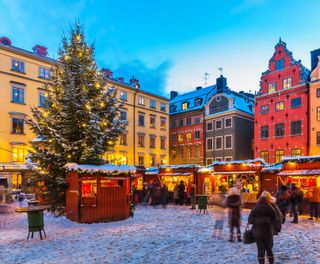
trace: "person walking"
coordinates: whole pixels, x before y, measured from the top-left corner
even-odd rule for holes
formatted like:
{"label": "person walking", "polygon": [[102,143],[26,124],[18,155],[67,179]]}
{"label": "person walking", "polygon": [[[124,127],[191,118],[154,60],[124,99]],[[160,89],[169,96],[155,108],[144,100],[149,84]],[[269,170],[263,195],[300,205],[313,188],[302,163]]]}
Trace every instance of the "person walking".
{"label": "person walking", "polygon": [[233,235],[233,230],[236,229],[237,235],[237,239],[240,243],[243,240],[241,240],[240,219],[241,215],[240,214],[242,201],[241,203],[241,197],[239,192],[237,188],[234,187],[229,190],[229,195],[227,196],[226,205],[228,209],[228,213],[230,230],[230,235],[229,242],[234,242]]}
{"label": "person walking", "polygon": [[179,186],[178,182],[177,182],[173,190],[173,198],[175,205],[178,205],[179,201]]}
{"label": "person walking", "polygon": [[196,209],[196,185],[192,182],[191,181],[190,195],[191,209]]}
{"label": "person walking", "polygon": [[186,190],[187,198],[186,205],[190,205],[191,203],[191,199],[190,192],[192,187],[192,183],[190,182],[187,186]]}
{"label": "person walking", "polygon": [[161,189],[161,203],[164,209],[165,207],[166,209],[167,201],[167,197],[168,189],[166,184],[164,183],[163,182]]}
{"label": "person walking", "polygon": [[249,214],[248,223],[253,225],[252,228],[252,234],[256,242],[257,247],[258,251],[258,258],[259,264],[265,264],[265,256],[266,252],[269,264],[274,264],[273,243],[274,228],[276,220],[276,213],[271,204],[271,194],[268,192],[263,192],[256,204]]}
{"label": "person walking", "polygon": [[290,195],[288,191],[286,186],[284,185],[283,185],[280,187],[280,191],[276,194],[276,204],[280,210],[282,214],[283,221],[282,224],[285,222],[286,218],[286,214],[288,210],[290,203]]}
{"label": "person walking", "polygon": [[312,220],[314,216],[317,221],[320,216],[320,211],[319,213],[320,205],[320,186],[312,186],[308,192],[308,198],[310,209],[310,218],[307,219]]}
{"label": "person walking", "polygon": [[293,182],[291,185],[290,203],[290,204],[293,216],[293,221],[290,222],[293,223],[298,223],[298,208],[301,203],[302,203],[303,199],[303,194],[301,190],[297,188],[295,184]]}
{"label": "person walking", "polygon": [[179,185],[178,188],[179,204],[181,206],[183,205],[184,199],[185,186],[183,181],[181,180]]}

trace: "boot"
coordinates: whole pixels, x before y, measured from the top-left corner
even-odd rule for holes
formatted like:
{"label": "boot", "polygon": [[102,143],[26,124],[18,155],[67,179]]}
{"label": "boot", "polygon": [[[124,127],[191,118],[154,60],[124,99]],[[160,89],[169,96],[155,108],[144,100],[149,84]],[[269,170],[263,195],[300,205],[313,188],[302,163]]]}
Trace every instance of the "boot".
{"label": "boot", "polygon": [[263,257],[258,257],[258,260],[259,264],[265,264],[265,258]]}
{"label": "boot", "polygon": [[268,255],[268,258],[269,264],[274,264],[274,257],[272,256],[269,257]]}
{"label": "boot", "polygon": [[242,242],[241,235],[242,234],[237,234],[237,238],[238,242]]}
{"label": "boot", "polygon": [[231,234],[229,240],[227,241],[231,242],[234,242],[233,238],[233,234]]}

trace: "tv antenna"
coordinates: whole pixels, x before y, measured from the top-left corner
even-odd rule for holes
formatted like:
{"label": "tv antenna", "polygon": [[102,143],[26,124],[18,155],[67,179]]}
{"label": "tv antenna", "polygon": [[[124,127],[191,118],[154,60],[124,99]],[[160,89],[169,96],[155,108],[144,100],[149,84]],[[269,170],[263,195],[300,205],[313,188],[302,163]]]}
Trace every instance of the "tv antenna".
{"label": "tv antenna", "polygon": [[207,85],[207,81],[209,78],[210,74],[206,72],[204,74],[205,88]]}
{"label": "tv antenna", "polygon": [[223,74],[223,69],[224,68],[220,67],[218,69],[220,72],[221,77]]}

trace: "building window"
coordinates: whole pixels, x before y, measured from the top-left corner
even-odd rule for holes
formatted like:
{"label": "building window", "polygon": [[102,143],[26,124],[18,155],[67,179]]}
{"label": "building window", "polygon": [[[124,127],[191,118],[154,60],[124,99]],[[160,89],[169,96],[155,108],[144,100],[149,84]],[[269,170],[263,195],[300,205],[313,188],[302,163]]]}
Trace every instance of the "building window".
{"label": "building window", "polygon": [[316,109],[316,113],[317,121],[320,121],[320,107],[317,107]]}
{"label": "building window", "polygon": [[138,147],[144,147],[145,145],[145,136],[142,134],[138,134]]}
{"label": "building window", "polygon": [[297,97],[299,98],[295,98],[291,99],[291,108],[296,108],[301,106],[301,97]]}
{"label": "building window", "polygon": [[183,126],[183,119],[179,119],[178,122],[178,126],[181,127]]}
{"label": "building window", "polygon": [[186,158],[190,159],[192,156],[192,147],[191,146],[187,146],[186,149]]}
{"label": "building window", "polygon": [[183,135],[184,134],[180,133],[178,135],[178,142],[182,142],[183,140]]}
{"label": "building window", "polygon": [[150,115],[150,128],[154,128],[152,129],[156,128],[156,116],[152,115]]}
{"label": "building window", "polygon": [[194,156],[195,158],[199,158],[200,156],[200,146],[199,145],[195,145],[194,148]]}
{"label": "building window", "polygon": [[222,150],[222,136],[218,136],[220,137],[216,137],[215,140],[215,150]]}
{"label": "building window", "polygon": [[24,68],[24,63],[25,62],[14,59],[12,59],[12,68],[11,70],[24,73],[25,69]]}
{"label": "building window", "polygon": [[320,145],[320,131],[316,132],[316,144],[319,145]]}
{"label": "building window", "polygon": [[150,166],[154,167],[155,166],[156,158],[155,156],[150,156]]}
{"label": "building window", "polygon": [[24,162],[25,160],[25,150],[24,148],[14,147],[12,153],[13,151],[13,162]]}
{"label": "building window", "polygon": [[276,159],[276,163],[280,163],[282,159],[284,156],[284,150],[276,150],[275,153]]}
{"label": "building window", "polygon": [[276,82],[271,82],[273,83],[269,83],[268,86],[268,93],[272,93],[276,91]]}
{"label": "building window", "polygon": [[291,149],[291,156],[293,157],[297,156],[301,156],[302,152],[301,149],[297,148],[298,149]]}
{"label": "building window", "polygon": [[48,96],[47,92],[41,91],[39,93],[39,107],[43,107],[43,108],[47,107],[47,96]]}
{"label": "building window", "polygon": [[144,166],[144,156],[139,156],[138,159],[138,163],[140,166]]}
{"label": "building window", "polygon": [[200,131],[198,130],[196,131],[195,132],[195,139],[200,139]]}
{"label": "building window", "polygon": [[150,100],[150,108],[156,109],[156,101],[151,99]]}
{"label": "building window", "polygon": [[123,100],[127,101],[127,92],[123,91],[121,91],[120,94],[120,99]]}
{"label": "building window", "polygon": [[216,157],[215,160],[216,161],[220,162],[224,160],[223,159],[222,157]]}
{"label": "building window", "polygon": [[226,156],[224,160],[227,162],[230,162],[234,159],[230,156],[227,157]]}
{"label": "building window", "polygon": [[138,119],[138,126],[145,126],[145,118],[144,114],[140,113],[139,112]]}
{"label": "building window", "polygon": [[261,114],[265,114],[269,113],[269,105],[262,105],[260,108],[260,112]]}
{"label": "building window", "polygon": [[194,104],[195,108],[197,106],[200,106],[202,103],[202,99],[201,98],[197,98],[198,99],[195,99]]}
{"label": "building window", "polygon": [[127,112],[123,111],[121,111],[120,114],[120,120],[125,121],[127,121]]}
{"label": "building window", "polygon": [[141,105],[145,105],[145,98],[141,96],[138,96],[138,104]]}
{"label": "building window", "polygon": [[269,152],[267,151],[262,151],[260,152],[260,156],[267,164],[269,161]]}
{"label": "building window", "polygon": [[186,122],[187,125],[191,125],[191,117],[187,117]]}
{"label": "building window", "polygon": [[275,111],[281,111],[285,109],[285,106],[284,101],[279,102],[275,103]]}
{"label": "building window", "polygon": [[170,108],[170,113],[177,111],[176,110],[176,106],[175,105],[171,105]]}
{"label": "building window", "polygon": [[156,137],[154,136],[150,136],[150,148],[155,148],[156,146]]}
{"label": "building window", "polygon": [[17,134],[24,134],[24,119],[18,118],[12,118],[12,133]]}
{"label": "building window", "polygon": [[225,149],[232,149],[232,135],[226,135],[225,138],[224,142],[225,144]]}
{"label": "building window", "polygon": [[207,150],[213,150],[213,138],[208,138],[207,140],[206,147],[207,145]]}
{"label": "building window", "polygon": [[292,85],[292,78],[290,77],[291,78],[287,78],[283,79],[283,89],[286,89],[291,87]]}
{"label": "building window", "polygon": [[276,63],[276,71],[280,70],[284,68],[284,59],[279,59],[281,60],[277,60]]}
{"label": "building window", "polygon": [[17,103],[24,104],[24,88],[20,87],[13,86],[12,89],[12,102]]}
{"label": "building window", "polygon": [[207,158],[206,161],[206,165],[211,165],[213,162],[213,158]]}
{"label": "building window", "polygon": [[225,128],[229,128],[232,127],[232,118],[226,118],[225,121]]}
{"label": "building window", "polygon": [[269,138],[269,126],[261,126],[260,131],[260,137],[261,139],[265,139]]}
{"label": "building window", "polygon": [[39,78],[42,78],[48,80],[50,79],[50,69],[41,67],[39,67]]}
{"label": "building window", "polygon": [[162,137],[160,139],[160,148],[162,149],[166,149],[166,138]]}
{"label": "building window", "polygon": [[222,129],[222,120],[216,120],[215,123],[215,128],[216,130],[221,129]]}
{"label": "building window", "polygon": [[170,128],[175,128],[176,126],[175,127],[176,123],[175,120],[170,120]]}
{"label": "building window", "polygon": [[320,88],[317,88],[316,92],[316,96],[319,97],[320,97]]}
{"label": "building window", "polygon": [[277,123],[279,124],[275,124],[275,136],[278,137],[283,137],[284,135],[284,123]]}
{"label": "building window", "polygon": [[164,112],[166,112],[166,104],[164,103],[160,103],[160,110]]}
{"label": "building window", "polygon": [[187,110],[188,108],[188,104],[189,103],[185,102],[181,104],[181,109],[183,110]]}
{"label": "building window", "polygon": [[183,159],[183,147],[181,146],[179,146],[177,150],[177,155],[178,159]]}
{"label": "building window", "polygon": [[127,145],[127,134],[123,133],[125,134],[121,134],[119,138],[119,139],[120,143],[119,141],[120,145]]}
{"label": "building window", "polygon": [[212,122],[208,122],[207,125],[207,131],[212,131],[213,130],[213,126]]}
{"label": "building window", "polygon": [[165,131],[166,129],[166,118],[164,117],[160,117],[160,129]]}
{"label": "building window", "polygon": [[291,124],[291,135],[301,135],[301,121],[292,121]]}
{"label": "building window", "polygon": [[191,132],[187,132],[186,135],[186,141],[191,141],[192,137],[192,133]]}
{"label": "building window", "polygon": [[197,116],[194,118],[194,122],[195,124],[199,124],[201,120],[200,116]]}

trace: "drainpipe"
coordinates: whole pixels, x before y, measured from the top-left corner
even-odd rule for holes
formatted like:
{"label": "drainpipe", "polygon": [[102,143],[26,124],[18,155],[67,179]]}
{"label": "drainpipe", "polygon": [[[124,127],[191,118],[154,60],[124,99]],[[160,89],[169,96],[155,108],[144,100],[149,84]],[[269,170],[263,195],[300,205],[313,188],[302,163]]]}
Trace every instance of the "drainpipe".
{"label": "drainpipe", "polygon": [[136,109],[136,95],[138,91],[138,87],[136,85],[134,94],[133,111],[133,156],[134,164],[132,165],[136,165],[136,115],[135,117]]}

